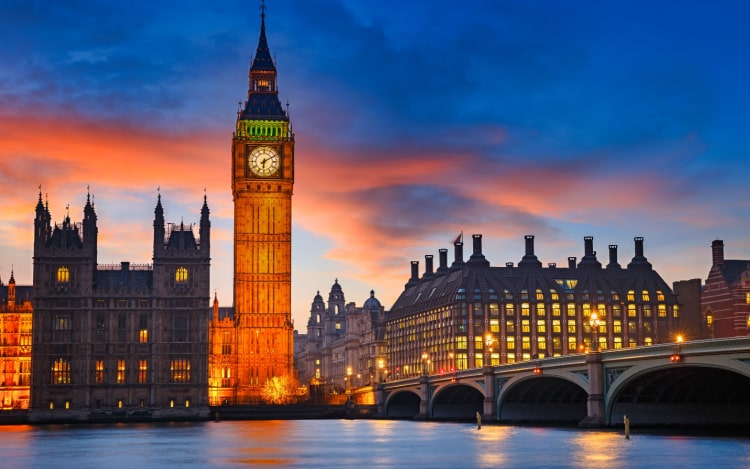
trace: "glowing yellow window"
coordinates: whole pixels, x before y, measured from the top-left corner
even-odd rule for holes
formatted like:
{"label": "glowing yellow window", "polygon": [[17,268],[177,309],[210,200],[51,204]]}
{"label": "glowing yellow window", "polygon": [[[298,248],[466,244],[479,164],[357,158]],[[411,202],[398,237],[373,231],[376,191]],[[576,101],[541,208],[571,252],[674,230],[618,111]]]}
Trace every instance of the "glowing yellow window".
{"label": "glowing yellow window", "polygon": [[104,383],[104,361],[102,360],[96,360],[95,365],[95,383],[100,384]]}
{"label": "glowing yellow window", "polygon": [[188,279],[188,272],[187,268],[183,267],[180,267],[176,270],[175,275],[175,279],[176,283],[186,283]]}
{"label": "glowing yellow window", "polygon": [[119,384],[125,383],[126,373],[126,361],[121,359],[117,361],[117,369],[116,382]]}
{"label": "glowing yellow window", "polygon": [[635,301],[635,297],[634,290],[629,290],[627,293],[627,301]]}
{"label": "glowing yellow window", "polygon": [[70,275],[69,270],[66,266],[62,266],[57,269],[57,282],[62,283],[68,283],[70,280]]}
{"label": "glowing yellow window", "polygon": [[544,296],[542,290],[540,289],[536,289],[536,298],[539,302],[540,301],[544,300]]}
{"label": "glowing yellow window", "polygon": [[147,382],[147,373],[148,369],[147,360],[140,360],[139,363],[139,371],[138,382],[142,384]]}
{"label": "glowing yellow window", "polygon": [[139,332],[139,339],[140,343],[147,343],[148,341],[148,330],[146,329],[141,329]]}
{"label": "glowing yellow window", "polygon": [[707,314],[706,317],[706,323],[709,327],[713,325],[713,317],[711,314]]}
{"label": "glowing yellow window", "polygon": [[665,299],[663,292],[661,290],[657,290],[656,292],[657,296],[657,301],[658,301],[662,302],[666,300]]}
{"label": "glowing yellow window", "polygon": [[650,301],[650,296],[648,290],[643,290],[642,293],[642,299],[645,303],[646,302]]}

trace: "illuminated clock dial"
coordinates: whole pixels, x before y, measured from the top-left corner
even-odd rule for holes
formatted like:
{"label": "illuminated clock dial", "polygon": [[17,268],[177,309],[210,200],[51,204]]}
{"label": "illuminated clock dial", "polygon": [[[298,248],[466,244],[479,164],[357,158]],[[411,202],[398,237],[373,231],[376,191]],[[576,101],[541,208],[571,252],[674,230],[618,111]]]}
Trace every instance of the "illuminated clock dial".
{"label": "illuminated clock dial", "polygon": [[280,156],[276,151],[269,147],[256,147],[250,154],[248,160],[249,167],[252,173],[260,177],[266,177],[274,175],[278,171],[280,164]]}

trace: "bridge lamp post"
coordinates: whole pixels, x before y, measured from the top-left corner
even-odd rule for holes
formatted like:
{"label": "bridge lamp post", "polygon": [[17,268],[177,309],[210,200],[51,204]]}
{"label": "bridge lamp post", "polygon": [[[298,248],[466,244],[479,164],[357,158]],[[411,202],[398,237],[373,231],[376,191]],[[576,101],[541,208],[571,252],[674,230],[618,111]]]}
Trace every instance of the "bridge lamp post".
{"label": "bridge lamp post", "polygon": [[378,381],[382,383],[383,381],[384,359],[379,359],[378,362]]}
{"label": "bridge lamp post", "polygon": [[598,352],[599,347],[598,338],[599,327],[601,322],[598,317],[597,313],[591,313],[589,322],[592,329],[592,346],[591,348],[592,352]]}
{"label": "bridge lamp post", "polygon": [[352,389],[352,382],[351,384],[352,378],[352,370],[351,366],[348,366],[347,369],[347,379],[346,377],[347,382],[347,386],[346,386],[349,396],[350,397],[351,397]]}
{"label": "bridge lamp post", "polygon": [[493,337],[489,334],[487,334],[485,339],[486,345],[486,357],[485,366],[492,366],[491,360],[492,352],[492,346],[494,341]]}
{"label": "bridge lamp post", "polygon": [[428,374],[428,366],[430,362],[428,353],[427,352],[423,352],[421,356],[423,364],[423,375],[427,376]]}

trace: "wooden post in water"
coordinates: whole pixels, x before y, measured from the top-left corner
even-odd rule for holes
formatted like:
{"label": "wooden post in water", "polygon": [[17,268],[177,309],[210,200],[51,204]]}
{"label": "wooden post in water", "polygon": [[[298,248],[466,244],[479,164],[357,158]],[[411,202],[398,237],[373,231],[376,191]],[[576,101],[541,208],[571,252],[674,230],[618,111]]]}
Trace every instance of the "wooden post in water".
{"label": "wooden post in water", "polygon": [[625,431],[624,429],[626,439],[629,439],[630,437],[630,421],[629,419],[625,414],[624,419],[624,425]]}

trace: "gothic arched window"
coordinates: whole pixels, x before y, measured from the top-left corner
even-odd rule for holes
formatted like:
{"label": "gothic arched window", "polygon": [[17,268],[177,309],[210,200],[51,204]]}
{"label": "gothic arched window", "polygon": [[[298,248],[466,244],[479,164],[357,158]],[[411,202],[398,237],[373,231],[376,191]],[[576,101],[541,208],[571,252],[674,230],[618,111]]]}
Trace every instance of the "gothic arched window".
{"label": "gothic arched window", "polygon": [[70,280],[70,273],[68,268],[64,266],[62,266],[57,269],[57,274],[56,278],[58,283],[68,283]]}
{"label": "gothic arched window", "polygon": [[176,270],[175,275],[175,279],[176,283],[181,284],[185,284],[188,280],[188,272],[187,268],[183,267],[180,267]]}
{"label": "gothic arched window", "polygon": [[70,360],[63,358],[59,358],[53,362],[52,367],[52,384],[71,384],[70,377]]}

